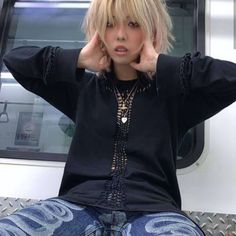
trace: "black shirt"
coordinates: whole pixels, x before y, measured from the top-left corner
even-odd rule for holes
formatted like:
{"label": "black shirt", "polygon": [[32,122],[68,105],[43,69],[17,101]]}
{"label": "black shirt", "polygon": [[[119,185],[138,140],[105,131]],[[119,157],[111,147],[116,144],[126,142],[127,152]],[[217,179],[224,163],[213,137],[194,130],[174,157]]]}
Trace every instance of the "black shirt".
{"label": "black shirt", "polygon": [[59,194],[63,199],[81,204],[116,210],[157,212],[164,211],[176,211],[181,213],[181,199],[176,174],[176,159],[179,146],[183,137],[187,130],[215,114],[235,100],[236,94],[236,67],[234,63],[218,60],[208,57],[201,58],[198,53],[192,56],[188,53],[182,58],[177,58],[161,54],[158,59],[157,66],[157,72],[151,79],[143,74],[139,73],[138,88],[133,98],[131,107],[126,123],[122,125],[119,113],[120,106],[114,93],[114,83],[122,91],[129,90],[136,81],[130,82],[117,81],[112,72],[97,75],[76,68],[79,50],[64,49],[51,47],[40,48],[34,47],[23,47],[10,51],[4,58],[4,62],[17,81],[27,89],[40,96],[65,114],[75,122],[76,130],[71,144]]}

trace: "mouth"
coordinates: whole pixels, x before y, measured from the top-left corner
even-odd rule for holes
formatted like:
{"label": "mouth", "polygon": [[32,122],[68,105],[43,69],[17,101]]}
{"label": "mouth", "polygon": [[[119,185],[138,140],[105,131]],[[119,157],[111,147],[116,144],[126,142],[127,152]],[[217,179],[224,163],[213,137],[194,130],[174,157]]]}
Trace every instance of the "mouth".
{"label": "mouth", "polygon": [[122,46],[117,46],[114,51],[116,51],[114,52],[118,55],[122,55],[120,56],[125,55],[126,55],[128,51],[128,49],[126,47]]}

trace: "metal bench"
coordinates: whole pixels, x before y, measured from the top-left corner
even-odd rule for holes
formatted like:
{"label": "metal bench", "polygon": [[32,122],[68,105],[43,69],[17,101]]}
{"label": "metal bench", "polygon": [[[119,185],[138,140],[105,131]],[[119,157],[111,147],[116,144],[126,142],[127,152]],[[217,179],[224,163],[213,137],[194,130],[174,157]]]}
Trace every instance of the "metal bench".
{"label": "metal bench", "polygon": [[[186,212],[192,220],[196,222],[200,226],[207,236],[236,236],[236,215],[220,214],[214,213],[198,212],[194,212],[186,211]],[[31,205],[39,201],[37,200],[17,198],[8,198],[0,197],[0,218],[7,216],[17,211],[18,210]]]}

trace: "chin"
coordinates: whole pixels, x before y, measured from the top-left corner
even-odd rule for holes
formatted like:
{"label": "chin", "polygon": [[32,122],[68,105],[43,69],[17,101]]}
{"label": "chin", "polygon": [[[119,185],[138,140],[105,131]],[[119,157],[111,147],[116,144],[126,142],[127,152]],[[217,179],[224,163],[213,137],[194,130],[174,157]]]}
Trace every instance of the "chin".
{"label": "chin", "polygon": [[128,58],[126,57],[121,58],[123,57],[118,58],[116,57],[111,59],[113,60],[113,62],[117,64],[126,65],[131,63],[132,62],[137,61],[138,57],[129,58],[131,57]]}

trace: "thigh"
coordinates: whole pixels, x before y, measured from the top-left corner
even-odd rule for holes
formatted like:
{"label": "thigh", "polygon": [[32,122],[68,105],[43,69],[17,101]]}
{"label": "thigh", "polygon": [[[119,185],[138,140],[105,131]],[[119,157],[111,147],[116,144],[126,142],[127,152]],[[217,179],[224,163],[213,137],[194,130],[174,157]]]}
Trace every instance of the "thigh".
{"label": "thigh", "polygon": [[186,217],[180,214],[169,212],[163,212],[161,213],[147,214],[137,218],[131,221],[124,226],[123,232],[122,236],[152,236],[156,235],[161,236],[168,236],[166,235],[175,236],[204,236],[204,234],[196,224]]}
{"label": "thigh", "polygon": [[83,206],[73,204],[63,200],[56,198],[43,201],[37,203],[31,206],[18,211],[11,215],[0,220],[0,236],[30,236],[28,235],[41,236],[59,235],[63,236],[65,235],[76,236],[84,236],[93,235],[100,236],[101,234],[102,226],[97,219],[97,217],[93,211]]}

